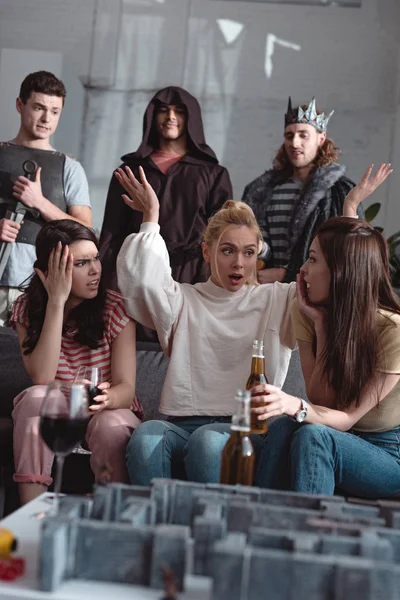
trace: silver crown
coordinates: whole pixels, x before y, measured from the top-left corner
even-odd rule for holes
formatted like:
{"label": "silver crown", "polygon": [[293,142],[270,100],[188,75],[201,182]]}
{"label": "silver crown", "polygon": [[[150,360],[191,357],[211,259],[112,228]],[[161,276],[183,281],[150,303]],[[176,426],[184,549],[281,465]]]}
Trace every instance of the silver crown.
{"label": "silver crown", "polygon": [[315,96],[312,100],[305,111],[300,107],[293,109],[291,98],[289,96],[287,112],[285,115],[285,127],[292,124],[303,123],[313,126],[320,132],[326,132],[328,123],[335,110],[332,110],[329,115],[325,117],[325,113],[317,114]]}

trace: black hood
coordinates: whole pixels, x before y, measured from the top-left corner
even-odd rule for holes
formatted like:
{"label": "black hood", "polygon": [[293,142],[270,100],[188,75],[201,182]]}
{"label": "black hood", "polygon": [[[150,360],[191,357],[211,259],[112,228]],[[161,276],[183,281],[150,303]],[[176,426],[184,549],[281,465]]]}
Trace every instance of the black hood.
{"label": "black hood", "polygon": [[158,136],[154,126],[154,120],[156,109],[159,104],[176,105],[180,104],[186,106],[187,116],[187,133],[188,155],[217,164],[219,163],[214,152],[205,142],[204,132],[200,106],[196,98],[182,88],[171,86],[166,88],[159,90],[151,100],[146,109],[143,120],[143,137],[140,145],[136,152],[127,154],[120,158],[124,161],[129,161],[129,159],[135,159],[146,158],[158,148]]}

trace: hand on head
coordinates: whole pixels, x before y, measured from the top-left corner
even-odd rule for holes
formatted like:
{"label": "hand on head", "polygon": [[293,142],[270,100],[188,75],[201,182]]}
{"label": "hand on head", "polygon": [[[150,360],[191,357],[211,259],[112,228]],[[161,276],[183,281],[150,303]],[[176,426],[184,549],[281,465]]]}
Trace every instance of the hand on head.
{"label": "hand on head", "polygon": [[122,195],[123,201],[131,208],[144,213],[143,219],[145,222],[152,221],[158,222],[159,202],[157,197],[151,185],[147,181],[143,168],[139,165],[140,183],[130,168],[126,165],[125,169],[119,168],[115,171],[115,176],[123,188],[128,192],[129,196],[125,194]]}
{"label": "hand on head", "polygon": [[72,280],[73,258],[72,253],[67,245],[62,248],[61,242],[58,242],[56,247],[51,251],[48,263],[48,269],[46,273],[38,268],[34,268],[36,273],[40,279],[48,295],[48,299],[65,304],[71,292]]}

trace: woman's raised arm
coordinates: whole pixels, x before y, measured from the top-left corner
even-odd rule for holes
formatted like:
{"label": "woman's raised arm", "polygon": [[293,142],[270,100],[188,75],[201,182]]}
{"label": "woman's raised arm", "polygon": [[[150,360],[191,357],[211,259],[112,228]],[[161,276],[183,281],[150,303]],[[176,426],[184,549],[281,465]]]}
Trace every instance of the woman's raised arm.
{"label": "woman's raised arm", "polygon": [[136,178],[130,169],[126,166],[125,171],[119,168],[116,172],[116,176],[129,195],[123,195],[124,201],[133,209],[143,212],[143,221],[139,233],[129,235],[123,243],[117,259],[117,276],[119,289],[124,297],[127,311],[134,320],[145,326],[156,330],[161,344],[165,350],[169,345],[169,339],[174,322],[178,316],[182,303],[182,294],[180,286],[172,278],[168,252],[164,241],[159,232],[158,218],[159,214],[159,204],[156,194],[146,179],[143,169],[140,167],[141,184]]}

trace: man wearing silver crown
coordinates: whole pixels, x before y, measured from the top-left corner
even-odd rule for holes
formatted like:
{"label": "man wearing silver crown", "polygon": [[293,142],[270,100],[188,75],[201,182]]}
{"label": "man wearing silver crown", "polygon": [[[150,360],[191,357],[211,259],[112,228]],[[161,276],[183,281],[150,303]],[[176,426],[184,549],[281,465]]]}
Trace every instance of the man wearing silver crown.
{"label": "man wearing silver crown", "polygon": [[[252,208],[261,227],[264,237],[266,250],[261,256],[263,260],[262,267],[258,272],[259,283],[271,283],[277,281],[294,282],[301,265],[307,260],[309,247],[315,235],[316,230],[321,223],[332,217],[341,215],[345,197],[355,184],[345,176],[346,167],[337,163],[339,151],[327,136],[327,125],[333,111],[327,116],[316,109],[315,97],[308,105],[293,108],[290,97],[285,118],[284,143],[278,151],[273,162],[273,169],[266,172],[245,187],[243,199]],[[359,216],[363,216],[362,208]]]}

